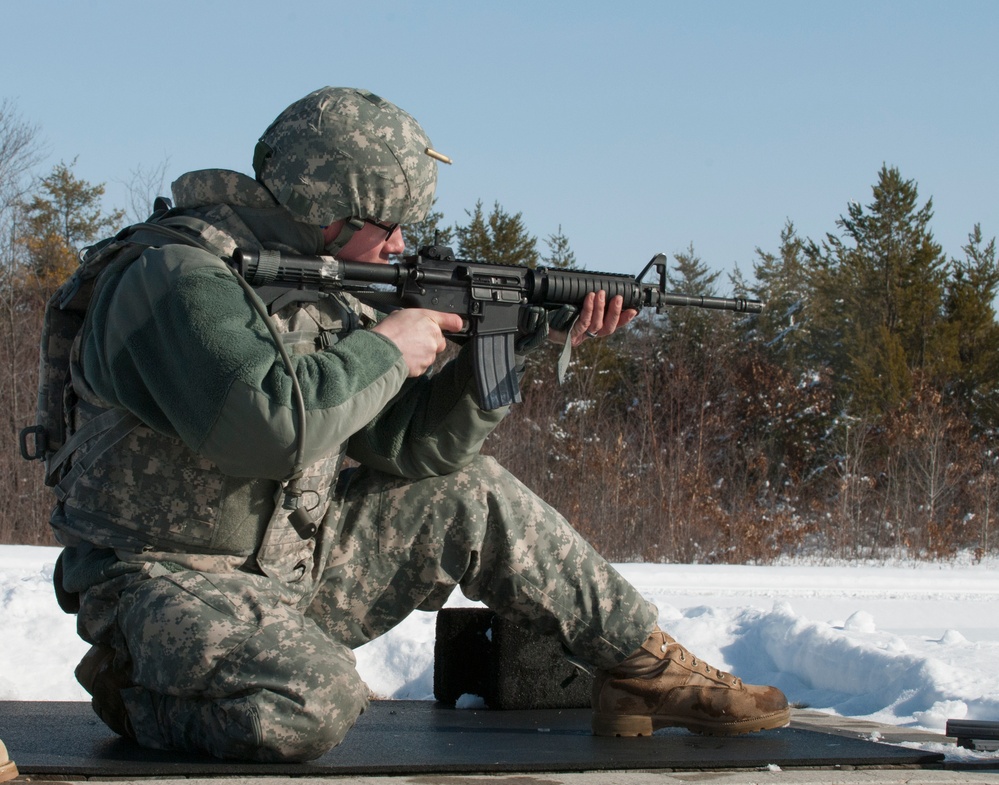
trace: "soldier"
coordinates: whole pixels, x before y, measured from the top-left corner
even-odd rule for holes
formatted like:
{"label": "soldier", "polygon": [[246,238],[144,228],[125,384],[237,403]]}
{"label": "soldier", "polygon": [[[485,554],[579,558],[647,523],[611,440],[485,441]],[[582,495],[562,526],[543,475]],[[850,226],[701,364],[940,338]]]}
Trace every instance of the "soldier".
{"label": "soldier", "polygon": [[[262,135],[254,153],[255,179],[232,171],[208,170],[184,174],[172,186],[175,207],[159,202],[155,215],[102,250],[111,261],[96,282],[84,327],[72,346],[66,452],[52,524],[64,549],[57,570],[57,593],[65,607],[78,609],[78,632],[93,646],[76,670],[98,714],[111,729],[148,747],[203,751],[219,757],[269,761],[314,759],[341,741],[366,705],[368,691],[357,673],[352,649],[388,631],[415,609],[438,610],[456,586],[512,622],[557,638],[574,659],[595,668],[593,731],[602,735],[645,735],[662,726],[682,726],[699,733],[732,734],[782,726],[789,720],[787,702],[776,688],[749,685],[698,660],[657,627],[657,612],[554,510],[479,449],[509,408],[486,412],[477,405],[468,348],[435,374],[426,373],[462,320],[456,315],[411,308],[380,315],[350,296],[301,290],[265,301],[223,261],[238,247],[382,262],[404,250],[400,225],[425,218],[436,190],[437,164],[430,140],[412,116],[367,91],[325,87],[290,105]],[[550,339],[575,343],[611,334],[635,315],[601,293],[589,296],[568,334],[542,326],[517,344],[523,353]],[[345,454],[358,461],[357,470],[339,471]]]}

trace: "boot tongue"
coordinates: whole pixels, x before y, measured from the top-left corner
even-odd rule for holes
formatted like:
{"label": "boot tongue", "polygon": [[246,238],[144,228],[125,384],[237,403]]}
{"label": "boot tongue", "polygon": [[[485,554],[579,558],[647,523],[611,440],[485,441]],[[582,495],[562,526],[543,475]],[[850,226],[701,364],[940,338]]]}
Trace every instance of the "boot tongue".
{"label": "boot tongue", "polygon": [[635,656],[643,652],[650,654],[659,660],[667,659],[667,654],[669,647],[679,645],[674,639],[660,629],[656,628],[649,636],[637,652],[631,656]]}
{"label": "boot tongue", "polygon": [[616,666],[611,671],[615,676],[623,678],[644,678],[656,675],[667,667],[671,658],[669,653],[672,647],[678,647],[676,641],[660,630],[656,628],[639,648]]}

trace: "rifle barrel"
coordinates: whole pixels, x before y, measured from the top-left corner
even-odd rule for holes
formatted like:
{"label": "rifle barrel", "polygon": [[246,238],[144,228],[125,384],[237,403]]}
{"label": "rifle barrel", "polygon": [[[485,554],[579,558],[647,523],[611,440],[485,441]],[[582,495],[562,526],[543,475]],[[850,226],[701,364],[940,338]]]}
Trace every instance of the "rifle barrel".
{"label": "rifle barrel", "polygon": [[742,298],[726,298],[684,295],[673,293],[659,293],[659,304],[667,306],[690,306],[710,309],[725,310],[748,313],[761,313],[764,305],[759,301]]}

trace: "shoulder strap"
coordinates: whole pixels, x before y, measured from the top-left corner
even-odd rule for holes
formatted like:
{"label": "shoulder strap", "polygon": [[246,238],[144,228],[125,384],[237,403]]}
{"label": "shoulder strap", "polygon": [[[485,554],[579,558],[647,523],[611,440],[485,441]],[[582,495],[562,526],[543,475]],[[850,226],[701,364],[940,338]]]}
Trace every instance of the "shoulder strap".
{"label": "shoulder strap", "polygon": [[142,222],[129,227],[132,231],[129,236],[129,241],[148,246],[155,245],[155,242],[149,242],[144,233],[151,233],[168,238],[176,243],[185,244],[198,247],[213,255],[224,258],[225,254],[204,237],[203,232],[209,225],[205,222],[191,216],[169,215],[160,222]]}
{"label": "shoulder strap", "polygon": [[[140,419],[126,409],[115,408],[105,410],[74,433],[52,458],[49,463],[46,480],[51,484],[58,499],[63,502],[78,478],[86,472],[100,456],[141,424]],[[81,445],[97,437],[97,439],[82,459],[76,461],[70,470],[56,482],[57,472],[62,465]]]}

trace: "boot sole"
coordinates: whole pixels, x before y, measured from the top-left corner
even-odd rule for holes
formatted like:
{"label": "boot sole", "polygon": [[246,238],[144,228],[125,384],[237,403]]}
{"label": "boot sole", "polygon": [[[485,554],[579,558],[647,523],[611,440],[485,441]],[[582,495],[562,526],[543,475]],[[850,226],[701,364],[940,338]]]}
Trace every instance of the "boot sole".
{"label": "boot sole", "polygon": [[745,720],[726,722],[696,721],[689,718],[660,715],[627,715],[594,713],[592,719],[592,731],[594,735],[612,737],[628,737],[651,736],[655,730],[668,727],[682,727],[694,733],[712,736],[732,736],[783,727],[790,723],[790,708],[777,713]]}

